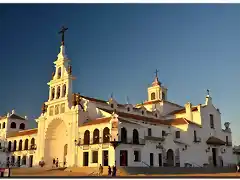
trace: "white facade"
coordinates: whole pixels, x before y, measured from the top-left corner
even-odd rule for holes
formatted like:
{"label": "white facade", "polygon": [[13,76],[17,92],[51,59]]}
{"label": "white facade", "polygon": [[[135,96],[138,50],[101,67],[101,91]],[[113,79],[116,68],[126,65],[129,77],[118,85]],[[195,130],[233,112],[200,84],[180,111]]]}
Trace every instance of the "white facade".
{"label": "white facade", "polygon": [[[57,60],[54,62],[56,69],[49,83],[49,100],[43,104],[42,113],[36,121],[38,125],[37,129],[19,131],[20,124],[25,123],[24,130],[27,126],[27,119],[19,116],[14,112],[0,119],[0,131],[1,135],[8,143],[8,153],[4,153],[5,157],[1,156],[0,158],[6,160],[8,156],[10,161],[15,161],[20,160],[20,165],[27,166],[38,166],[40,161],[44,161],[46,166],[52,166],[52,162],[53,158],[59,158],[59,166],[89,166],[94,167],[99,165],[136,166],[184,166],[188,163],[194,166],[202,166],[206,165],[215,166],[227,166],[235,162],[232,150],[232,134],[227,122],[224,131],[221,126],[221,113],[216,109],[212,103],[212,99],[208,94],[204,104],[195,106],[188,102],[183,106],[167,101],[167,88],[163,87],[156,76],[151,86],[147,90],[148,100],[141,104],[136,105],[126,104],[120,104],[115,101],[113,97],[106,101],[96,99],[80,95],[72,92],[72,84],[74,79],[70,62],[65,53],[65,48],[62,44]],[[16,123],[16,128],[11,127],[12,122]],[[5,123],[4,129],[2,124]]]}

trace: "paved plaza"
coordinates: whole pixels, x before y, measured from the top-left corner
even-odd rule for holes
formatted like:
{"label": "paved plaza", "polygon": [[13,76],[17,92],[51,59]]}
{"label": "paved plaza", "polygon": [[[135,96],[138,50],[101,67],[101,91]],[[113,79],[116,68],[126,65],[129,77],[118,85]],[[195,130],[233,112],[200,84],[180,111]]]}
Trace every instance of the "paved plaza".
{"label": "paved plaza", "polygon": [[[11,174],[12,177],[21,176],[34,176],[32,177],[40,176],[44,177],[49,176],[70,176],[74,177],[79,176],[97,176],[97,170],[95,173],[71,172],[70,172],[62,170],[44,170],[40,171],[38,170],[34,171],[30,171],[22,169],[22,170],[17,169],[13,169]],[[168,175],[164,174],[147,175],[141,174],[137,175],[139,177],[144,176],[155,176],[174,177],[192,177],[190,176],[199,177],[234,177],[239,176],[240,178],[240,173],[217,173],[215,174],[166,174]],[[131,177],[136,176],[136,175],[125,175],[121,174],[118,176],[124,177],[122,176],[127,176]],[[108,176],[105,174],[103,174],[104,177]]]}

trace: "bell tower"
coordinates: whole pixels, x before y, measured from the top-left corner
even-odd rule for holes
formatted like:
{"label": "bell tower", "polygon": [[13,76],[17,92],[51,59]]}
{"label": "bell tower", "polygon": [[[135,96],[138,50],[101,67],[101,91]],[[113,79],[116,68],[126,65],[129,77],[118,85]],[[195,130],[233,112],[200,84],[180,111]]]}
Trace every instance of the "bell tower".
{"label": "bell tower", "polygon": [[63,26],[59,34],[62,34],[62,40],[60,48],[60,51],[57,57],[57,59],[54,63],[55,65],[55,69],[53,73],[52,74],[52,79],[48,82],[49,88],[49,96],[48,100],[47,105],[64,100],[68,100],[68,104],[72,101],[69,101],[72,95],[72,80],[74,80],[74,78],[72,75],[72,66],[70,65],[70,61],[67,56],[65,50],[64,34],[66,30],[69,30]]}
{"label": "bell tower", "polygon": [[148,89],[148,101],[161,100],[167,100],[167,88],[165,88],[165,87],[161,85],[161,83],[158,79],[158,72],[160,71],[156,70],[155,72],[155,76],[154,80],[152,84]]}

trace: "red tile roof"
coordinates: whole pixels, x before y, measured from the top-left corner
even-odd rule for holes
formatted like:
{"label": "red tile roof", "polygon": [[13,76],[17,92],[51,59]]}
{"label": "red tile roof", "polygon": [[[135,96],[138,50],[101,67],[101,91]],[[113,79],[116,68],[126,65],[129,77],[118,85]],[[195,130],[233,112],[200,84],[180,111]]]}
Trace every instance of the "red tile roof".
{"label": "red tile roof", "polygon": [[107,101],[94,98],[81,95],[81,97],[86,99],[92,101],[103,103],[105,103],[106,105]]}
{"label": "red tile roof", "polygon": [[[158,119],[156,118],[152,118],[144,116],[138,115],[122,112],[119,112],[118,110],[117,115],[119,115],[121,117],[126,118],[130,118],[136,120],[143,121],[154,124],[172,125],[188,124],[188,122],[183,118],[179,118],[167,120]],[[109,113],[110,113],[114,112],[111,110],[101,108],[100,109]]]}
{"label": "red tile roof", "polygon": [[20,131],[14,132],[10,132],[7,136],[8,138],[11,137],[23,136],[28,135],[36,134],[38,130],[36,127],[35,129],[31,129]]}
{"label": "red tile roof", "polygon": [[216,145],[225,145],[226,143],[222,140],[216,137],[212,136],[211,137],[210,136],[206,142],[207,144]]}
{"label": "red tile roof", "polygon": [[104,117],[102,118],[98,118],[94,120],[91,120],[87,122],[83,123],[83,125],[81,125],[81,127],[84,126],[94,125],[103,123],[107,123],[113,118],[111,117]]}
{"label": "red tile roof", "polygon": [[[168,115],[180,114],[185,113],[186,113],[186,109],[184,108],[183,108],[179,110],[175,110],[169,113]],[[192,111],[195,112],[193,111],[198,111],[198,108],[196,107],[192,107]]]}

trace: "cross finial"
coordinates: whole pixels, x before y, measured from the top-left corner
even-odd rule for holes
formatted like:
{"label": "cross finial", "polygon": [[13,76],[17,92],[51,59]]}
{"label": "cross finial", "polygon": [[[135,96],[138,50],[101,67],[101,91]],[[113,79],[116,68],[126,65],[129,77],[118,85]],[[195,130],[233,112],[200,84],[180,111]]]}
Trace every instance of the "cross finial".
{"label": "cross finial", "polygon": [[61,34],[62,34],[62,40],[61,44],[64,45],[64,34],[67,29],[68,31],[68,28],[65,28],[63,25],[62,28],[60,32],[58,33]]}
{"label": "cross finial", "polygon": [[158,72],[160,72],[156,69],[155,74],[157,78],[158,76]]}
{"label": "cross finial", "polygon": [[207,95],[210,96],[210,91],[211,90],[207,89]]}
{"label": "cross finial", "polygon": [[127,95],[126,99],[128,105],[129,103],[129,97]]}

